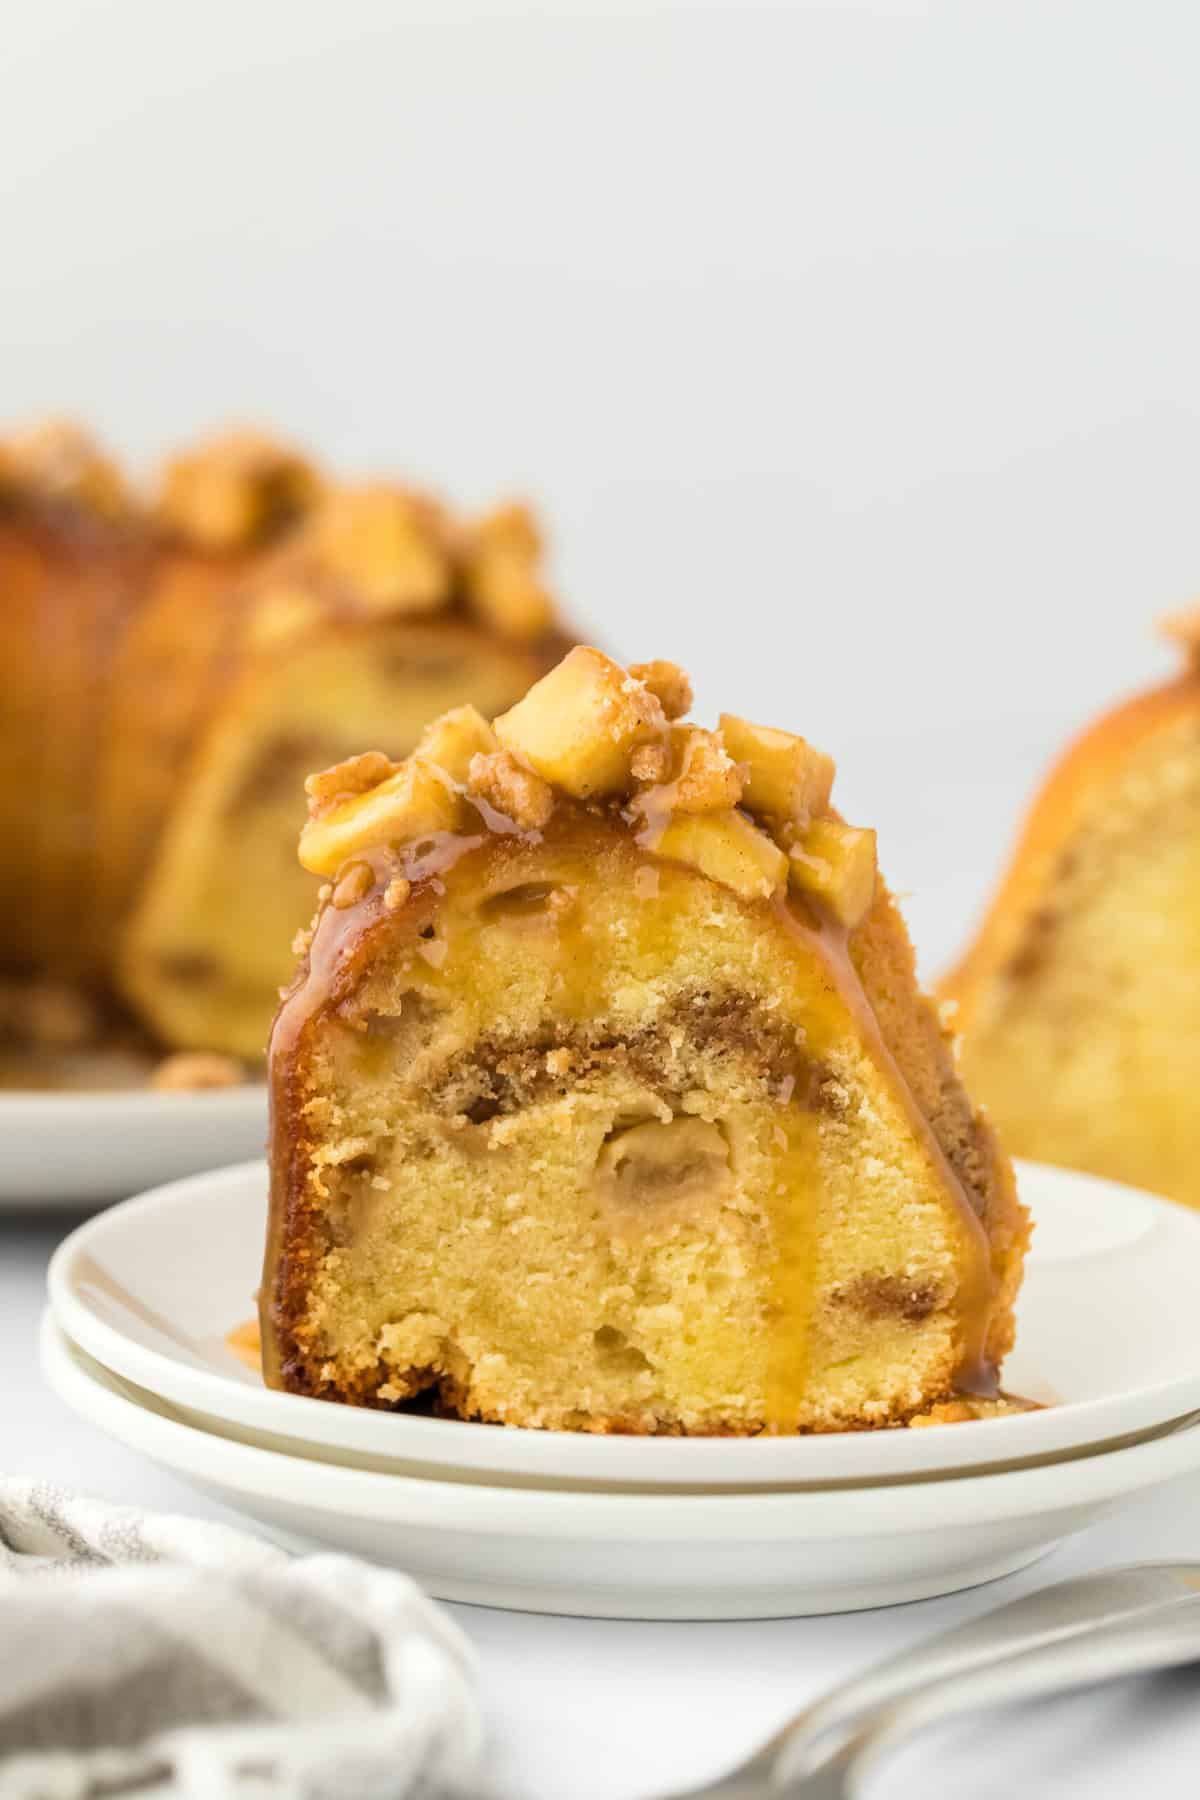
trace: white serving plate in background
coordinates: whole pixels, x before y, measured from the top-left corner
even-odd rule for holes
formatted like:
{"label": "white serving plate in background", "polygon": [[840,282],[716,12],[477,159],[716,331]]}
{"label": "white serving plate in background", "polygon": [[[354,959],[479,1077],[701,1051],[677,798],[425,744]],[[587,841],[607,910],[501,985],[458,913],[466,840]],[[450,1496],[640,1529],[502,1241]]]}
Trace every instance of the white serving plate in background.
{"label": "white serving plate in background", "polygon": [[846,1489],[708,1494],[585,1492],[427,1479],[351,1468],[265,1449],[187,1424],[169,1405],[111,1373],[70,1343],[47,1311],[42,1334],[42,1368],[53,1390],[84,1418],[260,1525],[290,1548],[333,1547],[402,1568],[439,1598],[524,1610],[625,1618],[719,1618],[799,1616],[895,1604],[954,1591],[1015,1572],[1131,1497],[1200,1468],[1200,1427],[1192,1425],[1131,1447],[1019,1471]]}
{"label": "white serving plate in background", "polygon": [[68,1209],[120,1199],[145,1188],[262,1153],[267,1135],[266,1086],[249,1084],[226,1089],[175,1093],[150,1090],[0,1092],[0,1205],[36,1209]]}
{"label": "white serving plate in background", "polygon": [[272,1391],[226,1347],[226,1333],[252,1314],[260,1272],[268,1186],[265,1166],[250,1164],[189,1179],[138,1197],[85,1222],[61,1245],[50,1265],[49,1292],[55,1318],[72,1341],[107,1368],[161,1398],[195,1423],[284,1449],[417,1475],[512,1484],[703,1488],[900,1480],[1062,1456],[1162,1428],[1200,1405],[1200,1216],[1159,1199],[1091,1177],[1035,1165],[1020,1167],[1020,1186],[1037,1222],[1018,1317],[1018,1346],[1003,1372],[1008,1390],[1056,1402],[1036,1413],[918,1430],[747,1439],[596,1436],[517,1429],[357,1408]]}

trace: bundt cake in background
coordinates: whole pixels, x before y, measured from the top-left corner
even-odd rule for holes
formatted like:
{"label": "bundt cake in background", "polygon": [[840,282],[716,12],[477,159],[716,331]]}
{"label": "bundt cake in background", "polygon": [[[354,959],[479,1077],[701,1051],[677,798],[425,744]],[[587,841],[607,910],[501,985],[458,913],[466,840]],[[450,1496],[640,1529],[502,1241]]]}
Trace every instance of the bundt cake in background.
{"label": "bundt cake in background", "polygon": [[261,1058],[279,987],[292,969],[291,937],[311,914],[316,884],[295,862],[305,773],[371,741],[402,756],[431,714],[468,700],[492,713],[515,701],[564,648],[540,569],[539,532],[525,507],[511,505],[472,522],[454,518],[431,497],[396,485],[335,485],[298,454],[253,433],[233,432],[173,461],[154,496],[139,499],[112,461],[76,429],[57,425],[0,442],[0,725],[6,772],[0,795],[0,1035],[34,1048],[47,1017],[50,1038],[84,1034],[95,1001],[117,1000],[158,1043]]}
{"label": "bundt cake in background", "polygon": [[1129,701],[1102,717],[1066,752],[1034,803],[1009,869],[971,949],[943,987],[956,1004],[965,1074],[1014,1152],[1116,1178],[1200,1207],[1200,721],[1200,610],[1167,623],[1189,659],[1179,678]]}
{"label": "bundt cake in background", "polygon": [[272,1192],[261,1306],[266,1379],[275,1387],[384,1408],[431,1389],[444,1410],[506,1424],[597,1431],[745,1434],[885,1426],[923,1414],[951,1418],[956,1393],[988,1393],[1009,1343],[1028,1227],[1008,1163],[964,1091],[934,1006],[918,991],[906,929],[876,869],[874,833],[848,827],[829,806],[833,764],[800,738],[727,716],[714,733],[680,722],[691,701],[687,678],[670,663],[620,668],[593,649],[577,648],[491,725],[470,706],[440,717],[402,763],[371,752],[313,777],[300,856],[324,880],[320,909],[271,1038]]}

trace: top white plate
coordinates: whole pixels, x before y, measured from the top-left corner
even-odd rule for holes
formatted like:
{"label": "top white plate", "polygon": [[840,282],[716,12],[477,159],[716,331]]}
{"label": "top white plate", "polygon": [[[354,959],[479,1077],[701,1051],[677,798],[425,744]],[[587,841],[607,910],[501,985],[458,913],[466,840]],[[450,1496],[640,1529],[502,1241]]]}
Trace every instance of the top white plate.
{"label": "top white plate", "polygon": [[0,1092],[0,1204],[41,1209],[71,1207],[123,1198],[149,1186],[260,1154],[267,1135],[267,1099],[263,1084],[216,1090],[172,1093],[149,1090]]}
{"label": "top white plate", "polygon": [[95,1359],[193,1418],[255,1443],[367,1468],[512,1484],[704,1488],[796,1486],[900,1480],[1053,1459],[1152,1431],[1200,1407],[1200,1217],[1162,1200],[1081,1174],[1032,1165],[1020,1167],[1021,1188],[1038,1224],[1019,1311],[1018,1347],[1003,1373],[1008,1390],[1054,1403],[1032,1414],[911,1431],[739,1439],[605,1437],[515,1429],[352,1408],[272,1391],[226,1347],[226,1333],[251,1315],[260,1271],[267,1187],[265,1166],[249,1164],[172,1184],[115,1207],[78,1228],[57,1251],[49,1271],[50,1304],[63,1331]]}

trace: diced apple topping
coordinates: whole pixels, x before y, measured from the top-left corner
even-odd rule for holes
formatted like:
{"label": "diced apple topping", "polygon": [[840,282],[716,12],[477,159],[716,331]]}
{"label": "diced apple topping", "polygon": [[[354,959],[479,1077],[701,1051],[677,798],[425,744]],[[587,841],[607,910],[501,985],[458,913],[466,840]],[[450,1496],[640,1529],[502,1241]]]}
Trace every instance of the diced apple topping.
{"label": "diced apple topping", "polygon": [[683,717],[693,705],[693,691],[690,679],[686,672],[675,663],[661,658],[646,662],[631,664],[629,672],[637,679],[641,680],[659,700],[668,719],[675,720]]}
{"label": "diced apple topping", "polygon": [[170,461],[164,473],[157,509],[163,524],[208,550],[225,551],[249,544],[306,511],[318,498],[321,483],[311,465],[297,453],[259,433],[234,429]]}
{"label": "diced apple topping", "polygon": [[510,501],[493,509],[473,522],[469,532],[468,555],[504,552],[532,564],[541,556],[544,546],[542,534],[531,508],[522,501]]}
{"label": "diced apple topping", "polygon": [[[726,715],[715,733],[666,716],[684,701],[688,678],[672,664],[640,664],[629,672],[592,647],[575,648],[491,726],[472,705],[460,706],[432,722],[407,761],[398,766],[375,752],[309,778],[310,819],[301,839],[301,862],[316,874],[339,878],[338,904],[354,904],[374,864],[349,881],[350,863],[378,845],[399,845],[443,831],[475,833],[486,827],[539,831],[549,823],[558,794],[588,803],[590,811],[607,800],[647,852],[693,868],[748,900],[773,898],[794,887],[852,930],[871,907],[877,881],[874,833],[849,827],[828,811],[834,764],[799,737]],[[649,863],[638,872],[639,892],[653,892],[658,873]]]}
{"label": "diced apple topping", "polygon": [[469,704],[447,711],[426,728],[414,751],[414,755],[439,766],[456,782],[466,785],[472,760],[478,754],[490,754],[500,747],[494,730],[475,707]]}
{"label": "diced apple topping", "polygon": [[734,715],[721,714],[720,727],[730,757],[746,766],[745,802],[754,812],[802,822],[827,810],[835,772],[833,760],[807,743],[803,738],[781,730],[756,725]]}
{"label": "diced apple topping", "polygon": [[742,796],[744,771],[729,755],[719,734],[697,728],[676,726],[672,728],[675,778],[668,782],[672,812],[695,813],[723,810],[737,805]]}
{"label": "diced apple topping", "polygon": [[129,495],[115,463],[104,455],[88,432],[68,421],[54,419],[0,440],[0,490],[38,492],[51,498],[75,501],[104,515],[117,516],[128,508]]}
{"label": "diced apple topping", "polygon": [[347,584],[360,605],[399,612],[425,612],[437,610],[448,601],[451,584],[451,566],[436,507],[422,498],[384,485],[339,491],[313,516],[309,544],[320,565]]}
{"label": "diced apple topping", "polygon": [[468,565],[466,580],[469,601],[474,612],[503,637],[523,641],[535,640],[549,630],[554,620],[554,601],[549,591],[530,569],[505,556],[493,555]]}
{"label": "diced apple topping", "polygon": [[467,537],[463,558],[463,577],[468,603],[481,620],[504,636],[520,640],[536,639],[551,628],[555,611],[552,597],[539,576],[543,544],[530,508],[516,503],[496,509],[475,523]]}
{"label": "diced apple topping", "polygon": [[315,874],[332,878],[349,858],[386,844],[400,844],[438,832],[458,829],[463,814],[459,796],[429,764],[409,758],[384,781],[310,818],[301,832],[299,852],[301,864]]}
{"label": "diced apple topping", "polygon": [[531,688],[523,700],[493,722],[502,745],[554,786],[577,798],[588,799],[629,793],[632,781],[630,760],[638,745],[664,741],[668,725],[661,704],[648,688],[596,649],[578,646]]}
{"label": "diced apple topping", "polygon": [[785,888],[789,860],[776,844],[748,818],[733,809],[722,813],[681,814],[673,818],[654,847],[658,856],[690,864],[707,876],[731,888],[746,899],[768,898]]}
{"label": "diced apple topping", "polygon": [[791,849],[789,880],[794,887],[822,902],[842,925],[852,930],[859,924],[871,906],[875,894],[877,868],[875,831],[851,827],[832,817],[813,820],[801,838]]}

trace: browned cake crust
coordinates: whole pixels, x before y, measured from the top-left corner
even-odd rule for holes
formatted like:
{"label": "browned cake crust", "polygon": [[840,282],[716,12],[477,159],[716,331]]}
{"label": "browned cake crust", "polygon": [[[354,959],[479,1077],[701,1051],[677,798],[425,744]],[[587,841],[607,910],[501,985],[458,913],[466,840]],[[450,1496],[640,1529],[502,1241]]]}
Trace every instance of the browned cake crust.
{"label": "browned cake crust", "polygon": [[1037,939],[1050,933],[1053,921],[1041,905],[1065,847],[1085,822],[1090,801],[1112,787],[1136,751],[1162,734],[1200,721],[1200,670],[1191,667],[1171,681],[1130,698],[1098,718],[1065,751],[1049,773],[1030,808],[1005,871],[974,940],[940,985],[944,996],[956,1006],[959,1029],[969,1032],[989,974],[1019,956],[1033,959]]}
{"label": "browned cake crust", "polygon": [[[722,734],[675,726],[648,704],[649,731],[625,755],[635,773],[605,793],[571,777],[577,746],[540,744],[517,708],[467,756],[443,720],[428,733],[425,766],[439,767],[450,809],[438,825],[405,766],[369,757],[315,779],[306,855],[328,877],[318,918],[272,1032],[272,1206],[261,1299],[265,1375],[272,1384],[327,1399],[387,1408],[429,1390],[444,1410],[495,1421],[625,1433],[844,1429],[902,1423],[966,1391],[989,1392],[1013,1335],[1013,1307],[1029,1230],[1008,1162],[963,1088],[937,1011],[919,992],[905,926],[874,866],[873,835],[848,828],[828,805],[829,766],[799,740],[725,719]],[[714,1230],[687,1159],[700,1168],[716,1139],[751,1117],[790,1145],[776,1172],[794,1184],[738,1242],[760,1265],[762,1300],[752,1330],[775,1340],[765,1393],[666,1401],[645,1373],[646,1347],[622,1322],[593,1321],[597,1369],[566,1380],[505,1347],[512,1378],[488,1378],[505,1331],[464,1310],[447,1325],[449,1273],[469,1215],[479,1228],[535,1232],[536,1163],[557,1128],[582,1137],[603,1093],[623,1095],[600,1156],[599,1249],[633,1268],[650,1233],[665,1265],[681,1243],[708,1257]],[[671,1165],[641,1173],[643,1209],[611,1213],[611,1144],[680,1132]],[[430,1234],[430,1282],[378,1295],[405,1233]],[[816,1153],[838,1160],[820,1179],[839,1198],[828,1206],[830,1243],[799,1245]],[[396,1214],[393,1237],[371,1237],[397,1186],[430,1154],[416,1213]],[[496,1218],[470,1197],[472,1169],[496,1171],[508,1157],[512,1191]],[[582,1256],[574,1272],[546,1264],[547,1314],[529,1313],[529,1335],[547,1332],[570,1283],[588,1277]],[[641,929],[635,977],[595,986],[595,967]],[[878,1186],[879,1241],[855,1217],[858,1167]],[[789,1355],[803,1338],[810,1368],[862,1363],[861,1378],[801,1379]],[[789,749],[807,787],[787,816],[775,754]],[[688,704],[658,666],[624,689]],[[628,1094],[641,1094],[663,1124],[624,1131]],[[487,968],[486,937],[512,925],[511,963]],[[517,1249],[504,1280],[515,1304],[531,1267]],[[476,1027],[437,1034],[463,995]],[[716,963],[692,940],[715,921]],[[627,1399],[613,1373],[619,1363],[631,1372]]]}
{"label": "browned cake crust", "polygon": [[[406,706],[419,720],[432,690],[453,692],[452,664],[462,659],[464,700],[478,687],[516,698],[563,648],[542,574],[537,530],[523,507],[505,507],[475,522],[455,519],[429,497],[398,486],[335,487],[303,457],[254,433],[232,432],[169,463],[156,492],[143,498],[81,431],[58,425],[0,441],[0,736],[7,757],[0,802],[0,974],[75,981],[123,999],[159,1039],[245,1053],[264,1044],[272,1001],[258,999],[249,1041],[230,1042],[220,1010],[236,983],[212,967],[211,946],[195,946],[193,988],[226,986],[205,1030],[203,994],[193,994],[199,1027],[177,1029],[174,989],[187,982],[187,944],[161,947],[162,927],[141,914],[157,881],[178,889],[200,890],[214,858],[236,867],[252,826],[261,838],[265,790],[240,787],[215,796],[213,771],[230,761],[233,741],[284,806],[304,814],[299,784],[308,767],[346,742],[318,714],[305,730],[302,705],[280,724],[274,698],[290,666],[340,644],[343,671],[353,644],[393,673],[402,753]],[[274,967],[264,974],[266,997],[286,967],[286,942],[309,910],[282,848],[278,862],[293,895]],[[203,791],[214,824],[160,865]]]}

